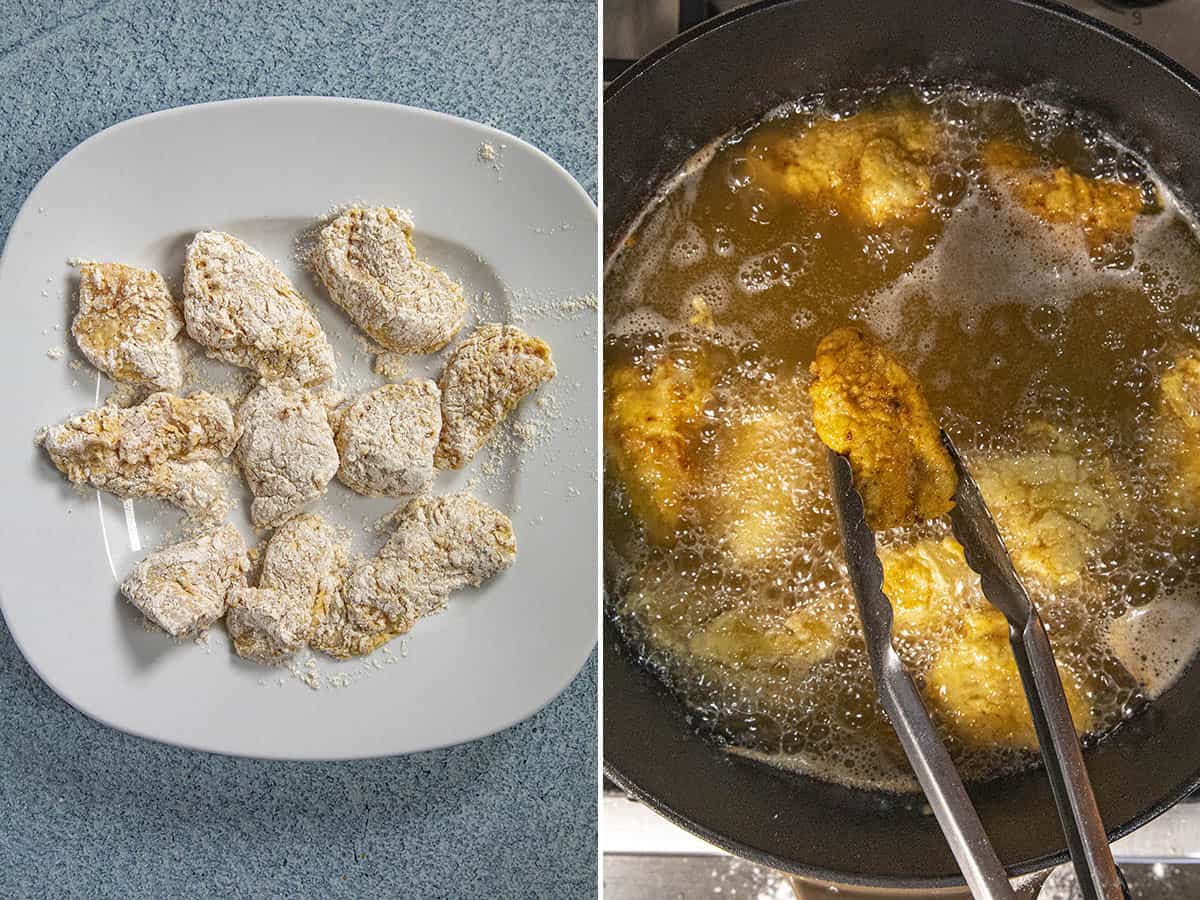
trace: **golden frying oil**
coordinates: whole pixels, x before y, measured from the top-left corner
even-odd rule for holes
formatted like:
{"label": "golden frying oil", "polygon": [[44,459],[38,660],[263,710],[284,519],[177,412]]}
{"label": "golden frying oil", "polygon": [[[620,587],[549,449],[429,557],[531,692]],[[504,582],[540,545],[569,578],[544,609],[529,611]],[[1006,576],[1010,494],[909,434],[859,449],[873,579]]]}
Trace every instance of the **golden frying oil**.
{"label": "golden frying oil", "polygon": [[[725,445],[734,429],[759,423],[803,377],[821,336],[852,321],[886,339],[922,382],[931,406],[971,458],[1022,451],[1026,425],[1045,420],[1078,437],[1080,452],[1111,460],[1129,504],[1110,548],[1096,556],[1080,584],[1051,590],[1030,583],[1061,661],[1087,675],[1097,740],[1167,687],[1200,642],[1200,543],[1166,491],[1158,427],[1158,377],[1176,354],[1200,345],[1200,244],[1189,218],[1141,160],[1091,125],[1042,104],[977,91],[903,88],[851,98],[800,101],[729,137],[689,166],[642,216],[605,269],[606,366],[653,364],[664,352],[706,353],[719,382],[685,453],[698,481],[688,501],[696,512],[672,542],[657,547],[644,539],[613,474],[606,475],[606,579],[611,613],[642,656],[680,695],[697,727],[736,748],[835,782],[876,788],[912,789],[915,785],[875,697],[842,562],[819,446],[806,413],[769,427],[774,438],[759,456]],[[752,163],[818,119],[886,105],[929,109],[951,148],[933,170],[930,215],[873,228],[818,203],[804,203],[753,182]],[[1155,207],[1137,222],[1132,242],[1105,254],[1036,220],[981,178],[980,149],[992,138],[1019,138],[1077,172],[1141,185]],[[684,647],[711,619],[733,610],[765,628],[795,609],[811,609],[839,648],[813,665],[718,664],[697,659]],[[752,479],[778,479],[804,526],[748,561],[731,560],[728,537],[710,523],[735,514],[738,492]],[[1030,763],[1028,752],[966,745],[949,737],[950,750],[968,778],[987,778]],[[933,642],[907,640],[900,649],[919,681],[932,660]],[[880,535],[884,546],[913,540],[913,532]],[[694,325],[698,299],[711,312],[713,323]],[[734,476],[720,461],[741,452]],[[939,522],[923,529],[936,538],[946,533]]]}

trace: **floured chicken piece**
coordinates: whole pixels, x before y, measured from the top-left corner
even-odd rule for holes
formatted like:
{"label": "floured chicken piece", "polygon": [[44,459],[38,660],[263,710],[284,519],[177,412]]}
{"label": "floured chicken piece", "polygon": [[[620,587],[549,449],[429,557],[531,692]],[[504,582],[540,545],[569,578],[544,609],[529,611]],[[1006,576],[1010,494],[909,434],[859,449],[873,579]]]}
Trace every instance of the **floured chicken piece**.
{"label": "floured chicken piece", "polygon": [[297,513],[304,505],[320,496],[339,467],[338,453],[323,401],[292,380],[281,382],[262,382],[247,396],[238,409],[236,419],[242,434],[237,446],[237,457],[254,497],[251,506],[251,520],[258,527],[277,527]]}
{"label": "floured chicken piece", "polygon": [[1152,450],[1153,454],[1164,458],[1169,468],[1169,487],[1174,497],[1176,506],[1190,519],[1200,518],[1200,353],[1193,351],[1177,358],[1162,376],[1160,382],[1160,422]]}
{"label": "floured chicken piece", "polygon": [[818,119],[799,137],[773,145],[762,160],[752,155],[749,160],[751,181],[769,190],[781,191],[805,202],[826,204],[873,227],[909,221],[928,213],[932,192],[932,168],[940,151],[941,135],[927,108],[915,106],[865,110],[841,119]]}
{"label": "floured chicken piece", "polygon": [[822,601],[817,608],[805,607],[781,617],[755,616],[740,610],[725,611],[708,622],[688,643],[688,650],[698,658],[721,663],[735,668],[783,665],[793,668],[808,668],[831,657],[849,641],[849,633],[844,629],[847,623],[853,624],[851,616],[839,615],[830,602]]}
{"label": "floured chicken piece", "polygon": [[356,324],[388,350],[409,353],[431,353],[444,347],[463,325],[466,305],[460,285],[434,266],[418,260],[411,237],[414,225],[409,212],[384,207],[349,208],[321,230],[312,257],[312,266],[334,301],[346,311]]}
{"label": "floured chicken piece", "polygon": [[1124,511],[1124,494],[1108,459],[1089,457],[1073,439],[1044,422],[1032,424],[1028,430],[1030,452],[980,460],[973,465],[973,474],[1019,573],[1039,580],[1053,589],[1079,583],[1089,559],[1114,540],[1112,528]]}
{"label": "floured chicken piece", "polygon": [[820,343],[811,369],[814,379],[809,389],[817,434],[828,447],[849,457],[858,490],[863,496],[868,523],[877,531],[940,516],[951,510],[958,479],[952,462],[940,438],[940,431],[916,380],[888,350],[857,328],[841,328],[829,334]]}
{"label": "floured chicken piece", "polygon": [[90,363],[116,381],[170,391],[178,390],[183,383],[181,350],[176,338],[183,327],[182,316],[162,276],[156,272],[116,263],[82,262],[80,268],[79,307],[72,324],[72,333],[81,351]]}
{"label": "floured chicken piece", "polygon": [[797,543],[823,526],[825,509],[817,503],[817,488],[825,478],[824,448],[811,427],[811,407],[804,380],[788,378],[772,390],[764,390],[759,396],[734,398],[704,460],[701,478],[706,529],[721,538],[723,546],[740,566],[751,568],[770,563],[790,564]]}
{"label": "floured chicken piece", "polygon": [[966,563],[961,545],[954,539],[948,537],[941,540],[923,539],[907,545],[879,548],[878,554],[883,570],[883,591],[890,601],[894,615],[893,630],[896,635],[911,641],[942,640],[959,634],[965,615],[985,612],[991,608],[982,592],[978,576]]}
{"label": "floured chicken piece", "polygon": [[245,585],[245,574],[249,568],[249,561],[243,540],[235,525],[228,524],[197,538],[179,543],[150,554],[139,563],[121,585],[121,593],[151,621],[175,637],[189,636],[202,632],[225,613],[227,598],[232,591]]}
{"label": "floured chicken piece", "polygon": [[545,342],[508,325],[482,325],[452,353],[440,380],[442,399],[442,430],[434,462],[442,469],[460,469],[470,461],[496,428],[525,396],[555,376],[556,370],[549,347]]}
{"label": "floured chicken piece", "polygon": [[[1035,749],[1038,743],[1019,673],[1009,644],[1007,620],[997,610],[990,609],[964,617],[961,638],[944,645],[926,675],[924,693],[937,717],[963,744],[980,747],[996,746]],[[1074,725],[1080,735],[1093,729],[1092,712],[1084,680],[1060,662],[1058,667]]]}
{"label": "floured chicken piece", "polygon": [[334,597],[325,619],[310,642],[313,647],[341,658],[366,654],[395,637],[408,632],[419,618],[443,610],[450,592],[469,586],[476,586],[507,569],[515,559],[516,547],[511,521],[500,512],[464,493],[414,499],[401,512],[395,532],[376,558],[356,563],[340,593]]}
{"label": "floured chicken piece", "polygon": [[704,406],[712,392],[712,376],[706,354],[670,354],[661,358],[648,373],[633,365],[611,366],[605,372],[604,444],[607,462],[612,466],[629,497],[631,508],[652,542],[664,543],[678,530],[691,477],[686,450],[691,437],[701,421]]}
{"label": "floured chicken piece", "polygon": [[254,371],[264,380],[294,379],[305,386],[322,383],[334,376],[334,353],[309,303],[294,288],[289,279],[263,255],[234,236],[221,232],[199,232],[188,247],[184,272],[184,312],[188,334],[216,358]]}
{"label": "floured chicken piece", "polygon": [[229,596],[226,624],[236,653],[245,659],[268,665],[276,665],[285,661],[303,645],[311,626],[310,613],[300,598],[267,588],[234,588]]}
{"label": "floured chicken piece", "polygon": [[990,177],[1012,192],[1014,199],[1030,213],[1046,224],[1073,226],[1082,230],[1094,259],[1104,255],[1103,250],[1130,238],[1136,217],[1148,211],[1142,188],[1111,179],[1093,178],[1079,174],[1063,166],[1050,167],[1027,149],[1009,141],[996,140],[987,144],[983,151],[984,168]]}
{"label": "floured chicken piece", "polygon": [[340,460],[338,478],[351,489],[366,496],[403,496],[427,491],[434,479],[434,456],[442,426],[441,393],[436,384],[429,380],[411,379],[400,383],[383,385],[356,398],[339,417],[335,439]]}
{"label": "floured chicken piece", "polygon": [[317,514],[304,514],[291,519],[275,531],[266,548],[258,588],[240,588],[231,595],[226,623],[232,637],[235,651],[242,657],[266,664],[282,663],[305,643],[324,620],[332,597],[340,591],[348,564],[347,542]]}
{"label": "floured chicken piece", "polygon": [[223,480],[210,461],[228,457],[241,434],[226,401],[201,391],[182,398],[160,391],[137,406],[125,408],[106,406],[90,410],[48,430],[42,442],[54,463],[72,483],[89,485],[124,498],[161,499],[180,507],[196,518],[221,519],[230,507]]}

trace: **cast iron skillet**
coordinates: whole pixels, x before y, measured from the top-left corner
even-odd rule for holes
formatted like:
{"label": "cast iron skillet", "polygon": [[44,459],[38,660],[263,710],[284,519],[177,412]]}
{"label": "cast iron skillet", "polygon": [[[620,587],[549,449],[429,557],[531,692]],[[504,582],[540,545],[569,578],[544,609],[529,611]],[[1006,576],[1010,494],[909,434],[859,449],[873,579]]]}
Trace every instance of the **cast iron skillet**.
{"label": "cast iron skillet", "polygon": [[[1046,99],[1099,116],[1125,143],[1141,151],[1185,198],[1200,199],[1200,82],[1151,48],[1062,6],[1038,0],[861,0],[770,0],[717,18],[679,37],[627,71],[608,88],[604,104],[604,221],[607,254],[660,183],[703,145],[784,101],[810,92],[894,79],[907,72],[937,80],[964,80],[1010,90],[1032,87]],[[847,789],[730,756],[691,731],[678,701],[629,655],[611,622],[605,622],[604,751],[606,772],[630,793],[699,836],[740,856],[812,879],[877,887],[925,889],[963,884],[934,820],[884,794]],[[1193,665],[1178,684],[1146,711],[1086,755],[1109,837],[1123,835],[1168,808],[1200,783],[1200,665]],[[1040,769],[977,786],[971,793],[996,848],[1013,876],[1065,861],[1065,847],[1047,780]]]}

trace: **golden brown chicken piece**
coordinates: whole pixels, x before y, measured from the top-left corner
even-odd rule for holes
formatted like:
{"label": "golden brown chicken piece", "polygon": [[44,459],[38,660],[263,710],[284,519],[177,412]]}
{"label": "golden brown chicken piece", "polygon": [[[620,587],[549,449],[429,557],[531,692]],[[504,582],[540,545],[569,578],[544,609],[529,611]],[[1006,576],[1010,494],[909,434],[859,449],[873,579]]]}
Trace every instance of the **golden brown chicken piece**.
{"label": "golden brown chicken piece", "polygon": [[750,180],[767,190],[784,192],[807,203],[823,203],[872,227],[911,220],[928,212],[932,181],[931,169],[941,142],[940,133],[927,108],[913,106],[865,110],[840,120],[819,119],[797,138],[774,144],[763,159],[750,158]]}
{"label": "golden brown chicken piece", "polygon": [[824,482],[824,449],[810,426],[811,406],[803,379],[790,379],[756,396],[732,398],[732,410],[712,443],[712,452],[705,458],[702,478],[706,529],[723,539],[724,547],[741,567],[754,567],[774,561],[788,564],[798,542],[821,527],[824,509],[816,503],[818,486]]}
{"label": "golden brown chicken piece", "polygon": [[[1007,621],[997,610],[986,609],[964,617],[962,638],[944,644],[926,675],[924,692],[940,722],[965,744],[980,747],[996,746],[1033,749],[1037,747],[1037,740],[1021,681],[1008,641]],[[1090,731],[1094,724],[1084,682],[1060,662],[1059,669],[1075,728],[1081,734]]]}
{"label": "golden brown chicken piece", "polygon": [[1155,453],[1164,459],[1170,470],[1169,487],[1177,506],[1190,518],[1200,517],[1200,353],[1192,351],[1177,358],[1162,376],[1160,382],[1160,425],[1156,430]]}
{"label": "golden brown chicken piece", "polygon": [[818,435],[828,447],[849,457],[865,506],[868,523],[875,529],[885,529],[943,515],[951,509],[958,476],[941,440],[938,426],[916,380],[897,359],[873,339],[854,327],[834,330],[820,342],[811,370],[815,378],[809,389],[813,404],[813,420]]}
{"label": "golden brown chicken piece", "polygon": [[673,354],[663,357],[648,374],[633,364],[617,365],[606,372],[604,429],[605,451],[609,462],[628,494],[633,513],[643,525],[650,540],[661,543],[669,539],[679,527],[689,477],[686,447],[711,391],[712,379],[705,356]]}
{"label": "golden brown chicken piece", "polygon": [[1033,449],[1016,455],[980,459],[972,470],[982,494],[994,516],[1017,570],[1024,576],[1034,577],[1053,589],[1077,583],[1084,574],[1087,561],[1113,539],[1112,526],[1123,513],[1122,491],[1108,459],[1089,457],[1072,437],[1062,434],[1047,423],[1035,422],[1026,430]]}
{"label": "golden brown chicken piece", "polygon": [[1086,177],[1063,166],[1049,167],[1029,150],[1009,141],[993,140],[983,149],[983,164],[989,176],[1010,190],[1015,200],[1030,213],[1047,224],[1076,226],[1081,229],[1094,256],[1098,251],[1129,238],[1137,216],[1147,211],[1142,188],[1115,180]]}

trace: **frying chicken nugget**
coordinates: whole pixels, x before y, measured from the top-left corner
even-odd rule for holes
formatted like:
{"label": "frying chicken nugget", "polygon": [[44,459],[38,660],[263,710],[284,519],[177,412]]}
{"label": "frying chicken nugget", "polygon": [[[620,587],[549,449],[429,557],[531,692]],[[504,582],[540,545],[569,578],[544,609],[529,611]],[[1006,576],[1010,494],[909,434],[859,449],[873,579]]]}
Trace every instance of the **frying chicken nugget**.
{"label": "frying chicken nugget", "polygon": [[[945,645],[926,674],[924,694],[940,719],[964,744],[982,747],[997,746],[1034,749],[1038,744],[1019,673],[1009,645],[1007,620],[997,611],[989,608],[966,617],[962,637]],[[1076,731],[1082,735],[1093,728],[1092,712],[1083,680],[1059,662],[1059,671]]]}
{"label": "frying chicken nugget", "polygon": [[606,372],[604,430],[605,451],[609,462],[628,495],[633,512],[652,541],[661,543],[669,539],[679,527],[689,478],[686,451],[690,435],[700,419],[703,407],[711,392],[712,378],[704,356],[666,355],[647,374],[632,364],[614,366]]}
{"label": "frying chicken nugget", "polygon": [[782,191],[807,202],[823,202],[874,227],[915,218],[928,209],[932,183],[931,169],[940,146],[940,131],[926,108],[915,106],[867,110],[842,119],[819,119],[798,137],[772,146],[764,159],[749,158],[751,179],[767,189]]}
{"label": "frying chicken nugget", "polygon": [[1035,422],[1026,431],[1034,449],[1019,454],[981,459],[974,465],[974,475],[1018,571],[1055,588],[1077,583],[1083,575],[1088,560],[1114,539],[1112,525],[1124,513],[1123,495],[1110,461],[1087,456],[1076,440],[1044,422]]}
{"label": "frying chicken nugget", "polygon": [[966,563],[961,545],[951,537],[939,541],[927,539],[896,547],[880,547],[878,553],[883,570],[883,590],[891,603],[894,615],[893,632],[901,637],[916,641],[952,637],[958,633],[964,613],[986,609],[988,605],[980,587],[978,576]]}
{"label": "frying chicken nugget", "polygon": [[1154,454],[1163,459],[1169,468],[1168,485],[1178,508],[1184,511],[1189,519],[1200,515],[1200,354],[1193,350],[1176,358],[1160,379],[1160,420],[1153,449]]}
{"label": "frying chicken nugget", "polygon": [[738,668],[782,664],[791,667],[808,668],[833,656],[849,639],[838,629],[838,618],[827,609],[804,607],[782,618],[766,616],[760,618],[742,610],[729,610],[717,616],[689,641],[688,648],[694,656]]}
{"label": "frying chicken nugget", "polygon": [[941,441],[939,429],[915,379],[892,354],[860,330],[847,327],[832,332],[820,342],[811,370],[814,380],[808,389],[813,402],[813,420],[818,435],[828,447],[849,457],[871,527],[880,530],[940,516],[952,509],[957,477],[951,460]]}
{"label": "frying chicken nugget", "polygon": [[1038,219],[1050,225],[1069,225],[1081,228],[1094,258],[1104,249],[1129,238],[1137,216],[1147,211],[1141,187],[1110,179],[1086,177],[1063,166],[1047,167],[1033,152],[1010,141],[993,140],[983,148],[983,164],[992,178],[1008,188],[1017,202]]}
{"label": "frying chicken nugget", "polygon": [[757,397],[734,397],[730,403],[732,410],[712,444],[711,456],[704,463],[706,529],[723,538],[723,545],[739,565],[747,568],[779,561],[789,564],[797,542],[821,526],[824,509],[816,503],[815,486],[824,483],[824,448],[810,427],[811,407],[804,379],[786,379],[774,391],[764,391]]}

